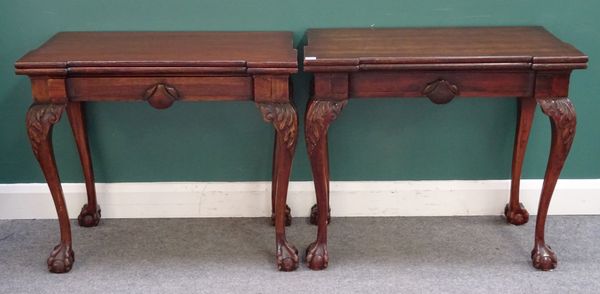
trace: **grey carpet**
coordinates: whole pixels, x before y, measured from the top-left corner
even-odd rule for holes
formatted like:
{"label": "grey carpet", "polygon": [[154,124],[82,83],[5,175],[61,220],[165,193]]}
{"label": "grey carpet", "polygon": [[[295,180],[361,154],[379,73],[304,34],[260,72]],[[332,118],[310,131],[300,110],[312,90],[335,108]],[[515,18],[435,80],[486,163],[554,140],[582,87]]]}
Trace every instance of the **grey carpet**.
{"label": "grey carpet", "polygon": [[[103,220],[97,228],[81,228],[73,223],[73,233],[76,262],[71,273],[60,275],[47,273],[45,259],[58,238],[58,223],[52,220],[0,220],[0,293],[324,293],[570,293],[599,293],[600,286],[600,216],[553,216],[548,219],[547,242],[558,252],[559,268],[552,272],[540,272],[531,267],[529,255],[532,247],[534,220],[522,227],[508,226],[501,217],[346,218],[334,218],[329,231],[330,268],[323,271],[310,271],[303,264],[296,272],[284,273],[275,271],[273,252],[274,232],[266,219],[115,219]],[[306,219],[296,219],[288,231],[289,239],[302,251],[313,240],[316,228],[306,223]]]}

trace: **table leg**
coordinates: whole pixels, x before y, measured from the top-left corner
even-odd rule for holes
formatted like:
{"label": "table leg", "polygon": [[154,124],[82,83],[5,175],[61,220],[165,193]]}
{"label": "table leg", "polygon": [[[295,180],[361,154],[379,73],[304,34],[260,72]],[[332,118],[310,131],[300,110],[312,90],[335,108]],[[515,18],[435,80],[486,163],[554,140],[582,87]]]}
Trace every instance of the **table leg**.
{"label": "table leg", "polygon": [[522,167],[523,162],[531,128],[532,122],[537,104],[533,97],[517,98],[518,104],[518,116],[513,153],[512,168],[512,175],[510,197],[510,201],[506,206],[504,212],[507,222],[516,225],[522,225],[528,222],[529,218],[529,214],[522,204],[519,201],[520,183]]}
{"label": "table leg", "polygon": [[[309,102],[305,119],[305,135],[308,153],[311,164],[316,194],[318,211],[328,211],[329,207],[329,173],[327,135],[327,131],[329,126],[338,116],[347,101],[327,101],[311,99]],[[311,269],[316,270],[320,270],[327,267],[329,258],[327,248],[327,225],[328,214],[318,213],[317,225],[318,229],[316,241],[309,245],[306,251],[306,261]]]}
{"label": "table leg", "polygon": [[82,167],[86,185],[87,195],[87,204],[84,205],[78,217],[78,222],[80,226],[87,227],[93,227],[98,225],[101,217],[101,211],[96,199],[96,195],[94,177],[92,163],[89,150],[89,146],[86,131],[84,111],[82,102],[69,102],[67,105],[67,112],[69,120],[76,143]]}
{"label": "table leg", "polygon": [[[276,216],[275,212],[276,200],[277,175],[276,160],[276,152],[274,151],[272,161],[272,182],[271,205],[272,209],[271,220],[271,224],[275,227],[275,220]],[[291,209],[286,203],[285,212],[285,225],[289,227],[292,223]],[[277,134],[276,132],[274,143],[274,150],[276,150],[277,146]]]}
{"label": "table leg", "polygon": [[72,244],[70,224],[67,210],[53,152],[52,141],[52,128],[59,120],[66,106],[61,104],[33,104],[28,110],[26,118],[26,123],[28,134],[34,154],[40,165],[45,177],[51,193],[57,212],[60,228],[60,243],[53,250],[47,261],[48,267],[51,272],[58,273],[62,273],[70,271],[74,262],[74,253],[72,249]]}
{"label": "table leg", "polygon": [[[327,206],[327,214],[326,223],[328,226],[331,222],[331,210],[329,198],[329,167],[328,163],[329,159],[328,156],[328,152],[326,152],[324,156],[326,157],[326,163],[327,161],[326,169],[327,169],[325,173],[327,176],[327,198],[326,202]],[[319,208],[318,204],[314,204],[311,208],[311,211],[309,220],[310,224],[314,225],[318,225],[319,213]],[[327,136],[325,139],[326,143],[325,150],[328,150],[328,145]]]}
{"label": "table leg", "polygon": [[296,269],[299,263],[298,250],[290,243],[286,239],[285,230],[286,220],[289,216],[286,215],[286,204],[288,187],[291,170],[291,166],[297,140],[297,133],[298,127],[297,112],[291,103],[258,103],[258,106],[261,111],[264,120],[272,123],[276,131],[276,135],[274,155],[273,172],[272,197],[275,202],[275,208],[276,254],[277,266],[280,271],[292,271]]}
{"label": "table leg", "polygon": [[550,270],[555,268],[557,264],[557,258],[555,253],[551,250],[550,246],[546,245],[544,236],[545,224],[549,206],[553,192],[559,176],[571,147],[574,138],[576,126],[576,114],[573,106],[571,102],[568,98],[549,98],[547,99],[537,99],[538,104],[541,106],[542,110],[550,119],[552,134],[550,153],[541,193],[536,223],[534,247],[532,251],[532,262],[534,267],[543,270]]}
{"label": "table leg", "polygon": [[[309,220],[310,224],[315,225],[319,224],[318,223],[318,218],[319,212],[318,205],[316,204],[311,207],[310,219]],[[328,203],[327,208],[328,206],[327,212],[328,210],[327,217],[327,223],[328,225],[331,221],[331,209],[328,200]]]}

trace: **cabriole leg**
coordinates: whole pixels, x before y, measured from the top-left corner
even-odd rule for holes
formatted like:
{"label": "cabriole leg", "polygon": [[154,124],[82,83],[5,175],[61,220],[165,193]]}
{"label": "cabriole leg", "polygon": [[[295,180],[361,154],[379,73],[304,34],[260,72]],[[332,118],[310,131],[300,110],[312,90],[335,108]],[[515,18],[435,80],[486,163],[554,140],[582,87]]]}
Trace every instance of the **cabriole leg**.
{"label": "cabriole leg", "polygon": [[51,272],[58,273],[64,273],[70,271],[74,262],[74,254],[72,247],[71,231],[67,209],[64,198],[60,180],[55,161],[52,144],[52,131],[53,127],[60,119],[66,105],[60,104],[33,104],[27,112],[26,121],[27,130],[34,154],[40,165],[50,190],[57,212],[60,228],[60,242],[52,251],[47,261],[48,267]]}
{"label": "cabriole leg", "polygon": [[535,230],[535,238],[534,247],[532,251],[532,262],[534,267],[543,270],[553,270],[557,265],[557,259],[556,255],[546,243],[544,238],[546,217],[553,192],[559,176],[571,147],[574,138],[576,126],[576,114],[573,106],[571,102],[568,98],[550,98],[546,99],[537,99],[538,104],[541,106],[542,110],[550,119],[552,134],[550,153],[540,198]]}
{"label": "cabriole leg", "polygon": [[[305,121],[305,133],[307,148],[311,165],[317,200],[317,211],[324,212],[329,210],[329,173],[327,135],[327,131],[330,124],[335,120],[347,101],[325,101],[313,99],[309,101]],[[306,251],[306,261],[309,267],[314,270],[318,270],[325,269],[328,265],[329,258],[327,248],[327,234],[328,214],[324,213],[317,213],[317,222],[318,229],[316,241],[309,245]]]}
{"label": "cabriole leg", "polygon": [[82,102],[69,102],[67,105],[67,112],[69,120],[76,143],[82,167],[86,185],[87,195],[87,204],[84,205],[78,217],[78,225],[85,227],[93,227],[98,225],[101,217],[101,209],[97,203],[93,170],[89,147],[86,130],[84,110]]}
{"label": "cabriole leg", "polygon": [[299,263],[298,250],[290,243],[286,240],[285,227],[289,217],[289,209],[286,204],[288,187],[291,170],[291,166],[297,140],[297,133],[298,125],[297,112],[291,103],[257,103],[265,121],[272,123],[276,131],[276,136],[273,162],[272,199],[274,202],[274,213],[276,237],[276,261],[278,269],[282,271],[292,271],[297,269]]}
{"label": "cabriole leg", "polygon": [[520,201],[519,203],[520,181],[523,161],[528,141],[536,105],[536,100],[532,97],[526,97],[522,98],[518,98],[518,115],[514,146],[513,152],[512,169],[511,173],[512,175],[510,197],[510,202],[506,205],[504,213],[507,221],[508,222],[515,225],[522,225],[528,222],[529,218],[529,214]]}

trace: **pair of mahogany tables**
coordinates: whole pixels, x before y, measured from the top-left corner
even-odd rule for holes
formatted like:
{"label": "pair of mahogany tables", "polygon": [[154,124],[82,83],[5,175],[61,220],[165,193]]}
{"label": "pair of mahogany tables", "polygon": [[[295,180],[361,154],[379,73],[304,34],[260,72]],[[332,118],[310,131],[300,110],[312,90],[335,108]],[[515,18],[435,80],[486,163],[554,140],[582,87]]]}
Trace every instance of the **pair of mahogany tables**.
{"label": "pair of mahogany tables", "polygon": [[[290,76],[299,70],[291,32],[64,32],[56,35],[39,48],[30,52],[16,62],[16,73],[30,76],[33,102],[26,115],[26,127],[33,150],[48,184],[57,211],[60,227],[60,242],[52,251],[47,261],[49,270],[56,273],[69,272],[74,262],[70,224],[52,146],[52,129],[66,109],[78,149],[87,190],[87,201],[78,217],[79,226],[90,227],[98,225],[102,213],[96,199],[94,178],[85,126],[84,103],[108,101],[144,101],[159,109],[167,108],[177,101],[219,101],[242,100],[254,101],[266,122],[272,123],[276,133],[273,161],[272,196],[272,217],[276,233],[276,262],[279,270],[290,271],[298,268],[299,258],[297,249],[286,240],[285,227],[292,222],[286,200],[291,166],[298,135],[298,117],[291,93]],[[541,27],[466,27],[456,28],[310,29],[307,33],[308,44],[304,49],[304,71],[314,73],[313,91],[305,115],[304,134],[314,180],[317,204],[312,211],[312,222],[318,225],[317,239],[306,249],[306,262],[311,269],[323,269],[328,266],[327,225],[330,219],[329,197],[328,128],[351,98],[398,97],[426,97],[436,104],[448,103],[455,97],[517,97],[518,115],[512,164],[512,182],[509,202],[505,208],[506,221],[522,226],[530,216],[518,199],[521,169],[536,105],[549,117],[552,131],[550,152],[539,204],[532,257],[533,266],[542,270],[555,269],[557,256],[545,242],[544,233],[546,218],[552,194],[575,135],[576,114],[568,95],[571,70],[586,68],[588,57],[570,45],[561,41]]]}

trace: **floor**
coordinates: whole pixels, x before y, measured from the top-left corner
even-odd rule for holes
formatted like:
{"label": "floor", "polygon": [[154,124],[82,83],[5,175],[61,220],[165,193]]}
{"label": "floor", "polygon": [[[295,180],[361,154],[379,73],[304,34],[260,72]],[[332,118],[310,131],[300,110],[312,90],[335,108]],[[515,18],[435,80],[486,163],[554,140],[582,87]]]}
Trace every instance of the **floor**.
{"label": "floor", "polygon": [[[600,293],[600,216],[552,216],[548,219],[546,240],[558,254],[559,267],[551,272],[541,272],[531,267],[529,254],[533,244],[534,216],[529,224],[519,227],[509,225],[499,216],[480,217],[334,218],[329,228],[330,267],[323,271],[311,271],[303,264],[295,273],[276,272],[274,262],[274,231],[266,218],[208,219],[105,219],[97,228],[82,228],[72,223],[76,262],[71,273],[59,275],[47,272],[45,262],[48,254],[58,240],[58,225],[56,220],[0,220],[0,293],[299,293],[574,293]],[[288,231],[289,239],[302,251],[314,238],[316,228],[303,219],[295,219]]]}

